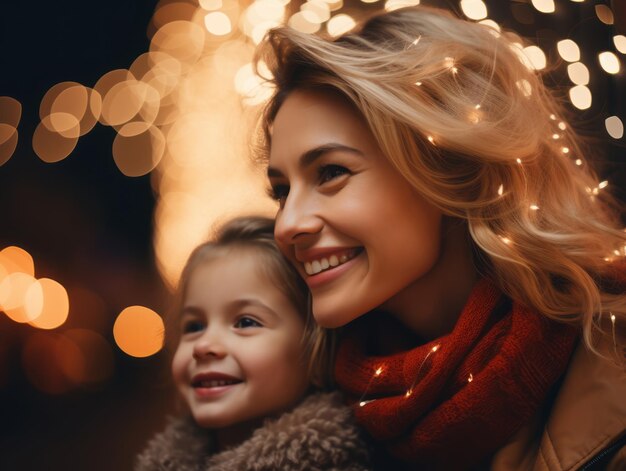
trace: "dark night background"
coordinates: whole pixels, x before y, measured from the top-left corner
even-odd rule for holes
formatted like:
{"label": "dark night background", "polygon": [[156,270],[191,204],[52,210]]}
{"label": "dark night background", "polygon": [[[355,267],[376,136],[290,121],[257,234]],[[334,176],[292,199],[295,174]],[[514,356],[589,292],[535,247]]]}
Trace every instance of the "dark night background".
{"label": "dark night background", "polygon": [[[110,153],[115,131],[101,124],[79,139],[77,147],[67,159],[53,164],[43,163],[32,150],[32,134],[39,121],[39,103],[47,91],[58,82],[75,81],[91,88],[101,76],[112,69],[127,68],[137,56],[149,49],[148,30],[157,0],[108,0],[104,2],[61,0],[54,2],[4,2],[0,10],[0,96],[12,96],[22,104],[18,146],[12,158],[0,168],[0,249],[14,244],[27,250],[35,259],[36,277],[51,277],[66,286],[71,300],[70,317],[64,327],[86,327],[109,333],[107,339],[114,345],[111,329],[116,315],[126,306],[140,304],[163,314],[168,309],[169,295],[155,267],[152,243],[154,196],[149,177],[127,178],[117,168]],[[115,372],[105,383],[56,395],[42,393],[30,384],[21,367],[22,346],[35,329],[26,325],[19,325],[0,314],[0,469],[93,470],[130,469],[133,457],[163,422],[164,415],[172,409],[164,352],[145,359],[130,358],[114,346]],[[611,139],[604,128],[604,118],[613,115],[626,119],[625,55],[616,53],[622,62],[622,71],[614,77],[602,71],[594,57],[601,50],[613,50],[612,35],[626,32],[625,1],[613,1],[617,24],[611,27],[598,21],[593,6],[612,2],[588,0],[584,3],[556,0],[557,14],[540,14],[526,1],[485,0],[491,18],[537,43],[545,51],[550,65],[559,65],[547,80],[550,85],[571,87],[554,43],[569,36],[582,47],[582,60],[590,69],[594,106],[584,112],[571,108],[584,133],[590,136],[598,153],[607,159],[600,176],[609,179],[611,189],[625,201],[624,139]],[[380,9],[382,1],[372,5],[348,0],[345,4],[364,11]],[[451,5],[458,11],[458,2],[421,2],[425,4]]]}

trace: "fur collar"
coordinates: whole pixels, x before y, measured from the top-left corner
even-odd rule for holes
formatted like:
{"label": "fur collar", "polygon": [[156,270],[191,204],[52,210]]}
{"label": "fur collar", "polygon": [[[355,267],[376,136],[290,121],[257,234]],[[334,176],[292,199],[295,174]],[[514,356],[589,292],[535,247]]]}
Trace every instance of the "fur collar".
{"label": "fur collar", "polygon": [[287,471],[306,470],[344,470],[359,471],[369,469],[368,453],[349,409],[342,402],[339,393],[317,393],[307,397],[295,408],[276,419],[269,419],[247,440],[235,447],[215,454],[212,433],[197,426],[191,418],[171,420],[165,431],[154,437],[138,458],[135,471],[182,471],[283,470]]}

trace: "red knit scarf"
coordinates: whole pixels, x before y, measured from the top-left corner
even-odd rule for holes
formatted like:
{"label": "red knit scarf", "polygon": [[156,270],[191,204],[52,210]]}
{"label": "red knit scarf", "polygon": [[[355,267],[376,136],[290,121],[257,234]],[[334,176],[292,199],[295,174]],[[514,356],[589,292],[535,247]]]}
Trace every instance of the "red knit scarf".
{"label": "red knit scarf", "polygon": [[[574,328],[551,321],[545,317],[507,300],[492,283],[482,279],[477,284],[451,333],[423,345],[406,349],[398,346],[407,340],[407,328],[380,312],[370,313],[348,327],[339,347],[335,373],[337,382],[354,404],[357,419],[377,442],[382,442],[393,456],[423,469],[467,469],[485,461],[536,413],[553,386],[565,370],[577,338],[577,332]],[[396,347],[371,353],[372,341]]]}

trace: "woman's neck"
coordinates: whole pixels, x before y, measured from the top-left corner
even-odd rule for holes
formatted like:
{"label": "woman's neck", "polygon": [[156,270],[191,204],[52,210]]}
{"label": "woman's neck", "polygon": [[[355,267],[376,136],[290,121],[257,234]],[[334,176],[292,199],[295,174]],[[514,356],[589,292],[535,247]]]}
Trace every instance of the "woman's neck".
{"label": "woman's neck", "polygon": [[429,273],[421,277],[383,304],[381,308],[390,313],[426,341],[434,339],[451,332],[467,300],[478,277],[473,259],[470,238],[465,224],[458,220],[446,218],[443,230],[440,257]]}

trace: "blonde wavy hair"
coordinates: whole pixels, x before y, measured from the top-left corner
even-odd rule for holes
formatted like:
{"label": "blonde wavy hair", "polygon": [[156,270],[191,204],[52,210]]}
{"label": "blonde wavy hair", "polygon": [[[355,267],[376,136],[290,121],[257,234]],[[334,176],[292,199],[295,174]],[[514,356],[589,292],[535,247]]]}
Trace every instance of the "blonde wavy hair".
{"label": "blonde wavy hair", "polygon": [[184,306],[190,280],[198,267],[203,266],[218,258],[227,256],[234,250],[247,250],[250,256],[262,257],[262,268],[267,276],[272,280],[276,288],[282,292],[301,315],[305,324],[302,336],[303,360],[307,366],[311,383],[318,388],[325,389],[332,384],[332,373],[334,334],[316,324],[310,310],[309,291],[306,285],[290,262],[282,255],[274,239],[274,220],[259,216],[247,216],[232,219],[220,227],[214,239],[203,243],[194,249],[182,271],[175,299],[175,307],[166,326],[166,339],[171,353],[175,352],[180,338],[180,314]]}
{"label": "blonde wavy hair", "polygon": [[424,7],[412,7],[374,16],[355,30],[335,39],[301,33],[289,28],[272,29],[258,48],[255,63],[264,62],[270,70],[276,91],[265,109],[261,123],[261,146],[267,159],[273,121],[286,96],[294,89],[330,89],[343,95],[361,112],[383,153],[411,185],[446,214],[466,220],[480,270],[496,282],[506,295],[556,320],[568,322],[581,327],[585,344],[594,352],[601,333],[616,337],[615,327],[626,323],[626,297],[624,293],[624,265],[618,262],[626,248],[626,234],[619,226],[619,207],[603,187],[588,164],[579,165],[585,151],[582,141],[566,124],[564,108],[520,56],[522,40],[513,34],[459,19],[446,11]]}

